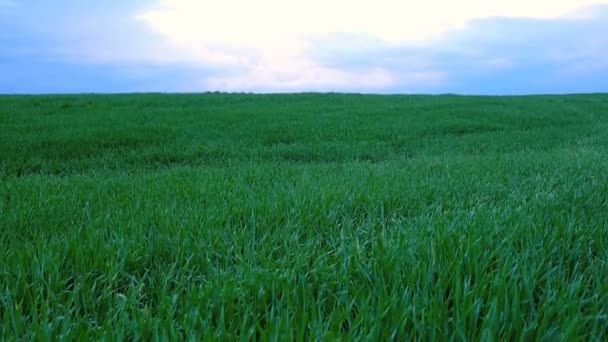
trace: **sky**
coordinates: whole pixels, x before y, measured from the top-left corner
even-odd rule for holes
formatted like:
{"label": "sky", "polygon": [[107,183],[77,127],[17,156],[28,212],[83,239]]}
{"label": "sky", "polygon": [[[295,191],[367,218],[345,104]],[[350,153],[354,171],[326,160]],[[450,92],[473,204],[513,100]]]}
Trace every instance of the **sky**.
{"label": "sky", "polygon": [[347,0],[103,0],[0,0],[0,93],[112,93],[135,92],[313,92],[511,94],[608,92],[608,0],[477,0],[443,1],[379,0],[369,1]]}

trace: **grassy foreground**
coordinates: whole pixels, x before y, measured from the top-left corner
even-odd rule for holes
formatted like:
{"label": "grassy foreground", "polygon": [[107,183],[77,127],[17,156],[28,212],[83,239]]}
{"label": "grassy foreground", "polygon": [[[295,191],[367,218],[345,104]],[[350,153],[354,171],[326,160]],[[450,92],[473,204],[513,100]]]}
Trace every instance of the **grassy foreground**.
{"label": "grassy foreground", "polygon": [[0,97],[0,339],[125,338],[308,340],[345,338],[370,339],[534,339],[608,339],[608,95],[502,97],[321,95],[152,95]]}

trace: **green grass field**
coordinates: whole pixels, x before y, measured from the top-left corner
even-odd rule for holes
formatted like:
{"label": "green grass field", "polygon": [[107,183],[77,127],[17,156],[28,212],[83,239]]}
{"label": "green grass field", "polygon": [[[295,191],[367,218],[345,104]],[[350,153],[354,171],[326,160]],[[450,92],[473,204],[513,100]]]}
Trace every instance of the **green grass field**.
{"label": "green grass field", "polygon": [[608,95],[539,96],[521,97],[391,96],[322,94],[279,95],[146,95],[96,96],[0,96],[0,338],[50,340],[92,338],[250,339],[273,340],[395,339],[604,340],[608,338]]}

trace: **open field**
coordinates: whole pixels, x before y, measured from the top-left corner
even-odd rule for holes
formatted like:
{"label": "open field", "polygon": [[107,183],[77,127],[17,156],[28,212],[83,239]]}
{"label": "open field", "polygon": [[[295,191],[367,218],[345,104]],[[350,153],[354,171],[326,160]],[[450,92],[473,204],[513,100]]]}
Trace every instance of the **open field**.
{"label": "open field", "polygon": [[608,95],[507,97],[391,96],[320,94],[282,95],[149,95],[0,97],[0,338],[123,337],[215,338],[310,339],[360,338],[375,339],[419,337],[436,338],[565,339],[608,339]]}

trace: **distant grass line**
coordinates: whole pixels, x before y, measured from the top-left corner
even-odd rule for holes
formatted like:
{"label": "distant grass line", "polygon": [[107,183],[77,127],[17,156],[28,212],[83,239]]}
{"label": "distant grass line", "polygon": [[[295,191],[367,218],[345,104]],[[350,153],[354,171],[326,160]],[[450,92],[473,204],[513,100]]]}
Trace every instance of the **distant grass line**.
{"label": "distant grass line", "polygon": [[391,96],[327,94],[266,95],[230,94],[144,95],[0,96],[0,335],[2,339],[284,339],[485,339],[605,340],[608,336],[608,98],[605,94],[527,97]]}

